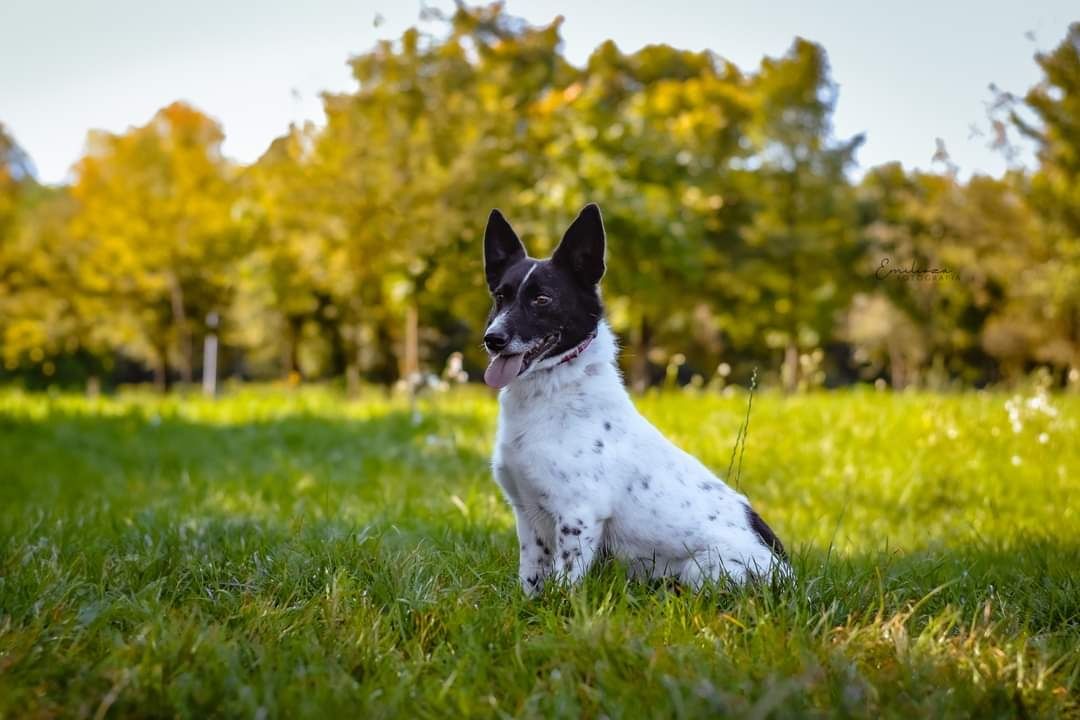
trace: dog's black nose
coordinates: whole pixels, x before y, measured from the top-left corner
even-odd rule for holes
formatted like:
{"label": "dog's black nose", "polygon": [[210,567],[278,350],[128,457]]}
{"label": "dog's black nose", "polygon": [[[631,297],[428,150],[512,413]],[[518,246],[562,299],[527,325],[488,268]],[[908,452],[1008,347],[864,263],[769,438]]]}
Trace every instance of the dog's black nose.
{"label": "dog's black nose", "polygon": [[497,353],[504,349],[508,343],[509,339],[507,335],[501,332],[490,332],[485,335],[484,339],[484,343],[488,350],[494,353]]}

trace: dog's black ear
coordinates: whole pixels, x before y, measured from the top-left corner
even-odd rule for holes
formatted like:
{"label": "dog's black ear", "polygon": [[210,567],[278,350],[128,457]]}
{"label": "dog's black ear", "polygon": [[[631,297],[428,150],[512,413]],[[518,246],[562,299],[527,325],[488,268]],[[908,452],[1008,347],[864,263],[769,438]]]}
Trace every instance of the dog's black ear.
{"label": "dog's black ear", "polygon": [[489,289],[493,292],[499,280],[510,266],[526,256],[525,248],[511,226],[498,209],[493,209],[490,213],[484,236],[484,264],[486,277]]}
{"label": "dog's black ear", "polygon": [[552,262],[571,271],[578,280],[587,286],[594,286],[600,281],[605,271],[605,233],[599,207],[593,202],[584,207],[566,232],[552,257]]}

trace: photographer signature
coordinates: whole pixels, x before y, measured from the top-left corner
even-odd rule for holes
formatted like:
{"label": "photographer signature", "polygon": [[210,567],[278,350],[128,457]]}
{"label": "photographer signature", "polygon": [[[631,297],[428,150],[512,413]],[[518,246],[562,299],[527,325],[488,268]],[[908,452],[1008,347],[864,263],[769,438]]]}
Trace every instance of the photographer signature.
{"label": "photographer signature", "polygon": [[890,267],[892,260],[888,257],[883,257],[875,272],[875,278],[882,280],[893,278],[906,281],[913,280],[945,281],[960,280],[960,274],[948,268],[940,268],[920,267],[913,259],[909,268],[901,265]]}

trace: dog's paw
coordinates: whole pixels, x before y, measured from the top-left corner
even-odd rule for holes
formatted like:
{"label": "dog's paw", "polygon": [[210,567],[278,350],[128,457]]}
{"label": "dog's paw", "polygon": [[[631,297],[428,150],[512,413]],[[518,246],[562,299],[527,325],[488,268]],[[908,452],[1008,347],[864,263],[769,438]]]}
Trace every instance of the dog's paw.
{"label": "dog's paw", "polygon": [[520,577],[521,587],[526,596],[532,598],[538,596],[541,592],[543,588],[544,580],[540,573],[527,575],[523,574]]}

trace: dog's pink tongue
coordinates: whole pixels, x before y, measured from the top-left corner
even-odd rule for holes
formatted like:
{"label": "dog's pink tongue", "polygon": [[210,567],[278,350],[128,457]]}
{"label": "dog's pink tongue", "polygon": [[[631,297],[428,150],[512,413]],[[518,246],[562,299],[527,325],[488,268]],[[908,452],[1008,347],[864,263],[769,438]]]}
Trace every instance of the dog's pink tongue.
{"label": "dog's pink tongue", "polygon": [[492,359],[484,374],[484,381],[490,386],[497,389],[505,387],[516,378],[521,369],[523,361],[523,353],[513,355],[498,355]]}

